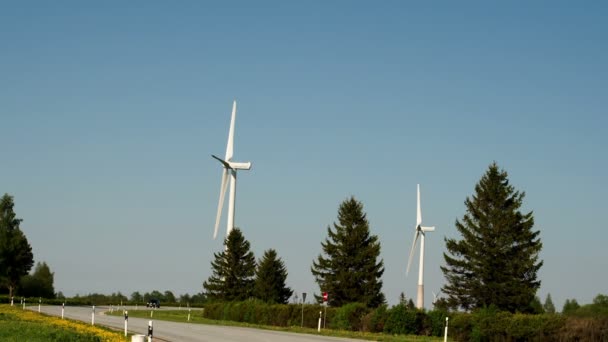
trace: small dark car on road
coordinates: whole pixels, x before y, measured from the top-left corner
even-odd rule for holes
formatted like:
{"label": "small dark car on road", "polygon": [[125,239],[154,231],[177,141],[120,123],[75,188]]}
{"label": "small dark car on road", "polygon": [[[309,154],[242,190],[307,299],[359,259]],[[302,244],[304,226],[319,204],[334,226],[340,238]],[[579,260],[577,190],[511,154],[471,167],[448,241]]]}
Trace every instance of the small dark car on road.
{"label": "small dark car on road", "polygon": [[151,299],[147,302],[146,307],[153,308],[160,308],[160,303],[158,299]]}

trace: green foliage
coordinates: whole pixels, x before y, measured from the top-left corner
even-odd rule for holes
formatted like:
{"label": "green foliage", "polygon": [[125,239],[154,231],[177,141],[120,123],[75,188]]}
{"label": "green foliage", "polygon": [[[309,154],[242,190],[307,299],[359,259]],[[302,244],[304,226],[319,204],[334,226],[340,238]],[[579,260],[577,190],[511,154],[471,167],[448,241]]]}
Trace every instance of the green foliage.
{"label": "green foliage", "polygon": [[531,303],[530,304],[528,312],[531,313],[536,314],[540,314],[545,313],[544,308],[538,296],[534,296],[534,297]]}
{"label": "green foliage", "polygon": [[545,312],[549,314],[554,314],[556,311],[554,304],[552,300],[551,295],[552,294],[548,293],[543,306],[544,312]]}
{"label": "green foliage", "polygon": [[562,314],[569,315],[567,314],[572,314],[577,311],[580,307],[580,306],[576,300],[577,299],[566,299],[562,310]]}
{"label": "green foliage", "polygon": [[143,297],[139,291],[136,291],[132,293],[130,298],[131,302],[138,303],[142,303],[143,301]]}
{"label": "green foliage", "polygon": [[608,319],[608,296],[599,294],[593,299],[593,303],[579,306],[575,299],[570,300],[572,301],[567,300],[564,306],[563,314],[571,316],[584,317],[603,319]]}
{"label": "green foliage", "polygon": [[23,276],[27,275],[33,265],[33,258],[32,249],[27,239],[19,227],[22,220],[17,218],[13,209],[14,205],[13,198],[6,193],[0,200],[0,282],[9,288],[9,296],[13,296],[15,290]]}
{"label": "green foliage", "polygon": [[[468,313],[458,312],[449,314],[450,339],[461,341],[608,341],[608,317],[584,317],[549,314],[535,315],[500,311],[495,305]],[[443,336],[447,312],[437,310],[426,312],[418,310],[410,310],[404,305],[400,304],[388,309],[385,304],[371,310],[358,302],[338,308],[329,307],[327,311],[327,327],[339,329],[356,330],[367,332],[383,332],[390,335],[398,335],[413,334],[438,337]],[[243,322],[254,324],[265,324],[284,327],[293,326],[300,326],[302,305],[269,304],[256,300],[241,302],[207,303],[203,316],[209,319]],[[304,305],[304,327],[317,328],[318,312],[325,309],[319,305]],[[598,301],[602,306],[604,298],[600,297]]]}
{"label": "green foliage", "polygon": [[532,212],[522,213],[521,209],[525,193],[517,191],[509,182],[507,172],[501,169],[493,162],[475,187],[475,194],[465,200],[466,212],[462,219],[456,221],[456,228],[462,236],[461,240],[445,238],[447,251],[444,255],[446,265],[441,268],[448,282],[441,291],[448,296],[449,305],[467,310],[495,305],[498,309],[513,312],[533,312],[531,304],[540,285],[536,274],[544,262],[539,261],[539,253],[542,247],[538,231],[533,231],[534,221]]}
{"label": "green foliage", "polygon": [[55,298],[54,285],[53,287],[54,277],[54,273],[51,272],[49,267],[45,262],[41,263],[37,263],[33,274],[25,276],[21,278],[19,295],[27,297]]}
{"label": "green foliage", "polygon": [[206,291],[206,295],[209,299],[214,300],[230,301],[237,300],[245,300],[252,296],[254,287],[254,277],[256,266],[254,254],[250,250],[250,243],[244,237],[240,229],[234,228],[230,233],[224,242],[226,249],[219,253],[214,253],[215,259],[211,263],[213,273],[208,280],[203,283],[203,287]]}
{"label": "green foliage", "polygon": [[[254,324],[264,324],[283,327],[292,326],[300,326],[302,319],[302,305],[290,304],[271,304],[256,300],[248,300],[243,302],[217,302],[207,303],[204,308],[203,317],[209,319],[242,322]],[[316,328],[318,323],[319,311],[325,312],[325,308],[319,305],[304,305],[304,327]],[[331,326],[337,309],[329,307],[327,310],[327,326]]]}
{"label": "green foliage", "polygon": [[[334,229],[327,227],[328,237],[321,244],[324,255],[319,255],[311,267],[311,271],[322,292],[329,292],[329,306],[341,306],[348,303],[361,302],[370,307],[377,307],[385,302],[385,298],[381,291],[382,285],[381,277],[384,272],[383,261],[377,262],[380,254],[380,244],[376,235],[370,235],[369,224],[363,209],[363,204],[352,197],[341,203],[338,212],[338,223],[334,223]],[[316,296],[318,302],[322,301],[320,297]]]}
{"label": "green foliage", "polygon": [[349,303],[337,309],[333,322],[331,327],[337,329],[343,330],[360,331],[362,330],[362,320],[369,311],[366,305],[362,303]]}
{"label": "green foliage", "polygon": [[387,315],[388,316],[384,326],[384,332],[392,334],[416,334],[422,330],[422,316],[418,315],[419,311],[415,309],[410,309],[405,305],[399,304],[388,310]]}
{"label": "green foliage", "polygon": [[174,294],[170,290],[166,290],[164,293],[163,298],[164,302],[169,303],[176,303],[177,301]]}
{"label": "green foliage", "polygon": [[378,307],[370,312],[363,318],[362,325],[362,331],[373,332],[384,332],[385,323],[388,318],[388,308],[386,304],[383,304]]}
{"label": "green foliage", "polygon": [[448,313],[444,310],[435,310],[427,312],[428,320],[430,324],[430,330],[428,335],[435,336],[443,336],[446,318]]}
{"label": "green foliage", "polygon": [[517,313],[515,314],[505,311],[500,311],[494,306],[477,310],[473,314],[465,313],[459,313],[453,314],[450,318],[450,334],[455,340],[478,341],[540,341],[571,340],[561,338],[564,329],[567,329],[564,318],[558,315],[550,314],[534,315]]}
{"label": "green foliage", "polygon": [[283,262],[277,255],[276,251],[273,249],[268,249],[264,254],[257,267],[254,289],[254,297],[266,302],[285,304],[287,303],[293,292],[290,288],[286,286],[287,271]]}

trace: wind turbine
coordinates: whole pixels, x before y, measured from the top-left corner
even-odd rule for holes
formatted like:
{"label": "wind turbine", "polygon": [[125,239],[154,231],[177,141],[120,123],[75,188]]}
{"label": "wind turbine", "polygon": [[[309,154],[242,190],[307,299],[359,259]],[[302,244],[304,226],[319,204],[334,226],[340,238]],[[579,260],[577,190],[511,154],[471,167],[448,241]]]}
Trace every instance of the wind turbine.
{"label": "wind turbine", "polygon": [[439,290],[436,294],[434,291],[432,292],[433,296],[433,300],[432,304],[435,305],[438,299],[441,292],[441,290]]}
{"label": "wind turbine", "polygon": [[236,190],[237,170],[249,170],[251,167],[251,162],[232,162],[234,143],[234,130],[236,111],[236,101],[234,101],[233,106],[228,137],[225,160],[213,155],[211,156],[223,164],[223,169],[218,208],[213,238],[216,239],[226,191],[229,182],[230,184],[230,191],[228,207],[227,222],[227,231],[226,236],[228,236],[234,227],[235,205]]}
{"label": "wind turbine", "polygon": [[424,306],[424,285],[423,281],[424,269],[424,250],[425,232],[430,232],[435,230],[435,227],[422,227],[422,218],[420,200],[420,187],[418,183],[417,188],[417,218],[415,230],[415,234],[412,246],[409,257],[406,275],[406,277],[409,272],[415,249],[417,240],[420,236],[420,249],[419,272],[417,299],[416,307],[421,310]]}

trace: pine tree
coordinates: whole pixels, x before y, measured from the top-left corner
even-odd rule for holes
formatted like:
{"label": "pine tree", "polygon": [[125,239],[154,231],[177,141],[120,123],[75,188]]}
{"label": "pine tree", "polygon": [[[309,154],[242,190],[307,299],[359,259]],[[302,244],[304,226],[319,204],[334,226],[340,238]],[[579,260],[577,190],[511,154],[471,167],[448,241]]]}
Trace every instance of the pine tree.
{"label": "pine tree", "polygon": [[446,265],[441,267],[448,283],[441,289],[448,297],[451,307],[461,307],[466,310],[494,305],[499,309],[509,311],[532,312],[532,304],[540,284],[536,274],[544,262],[538,260],[542,244],[539,237],[539,231],[533,231],[534,220],[532,211],[524,214],[520,211],[525,193],[517,191],[509,183],[506,171],[500,170],[496,163],[492,163],[475,188],[475,195],[465,200],[466,212],[461,221],[456,220],[456,228],[462,236],[461,240],[445,238],[448,253],[443,253]]}
{"label": "pine tree", "polygon": [[13,209],[14,205],[13,198],[6,193],[0,200],[0,281],[9,288],[9,297],[12,297],[21,277],[27,275],[33,265],[33,258],[32,249],[27,239],[20,228],[21,219],[17,218]]}
{"label": "pine tree", "polygon": [[554,314],[556,311],[554,304],[551,297],[550,293],[548,293],[544,304],[543,307],[545,312],[550,314]]}
{"label": "pine tree", "polygon": [[[381,291],[382,285],[381,277],[384,271],[383,261],[376,262],[380,254],[380,244],[376,235],[370,235],[369,224],[363,211],[363,204],[352,197],[341,203],[338,213],[339,224],[334,223],[334,229],[327,227],[328,237],[321,244],[325,256],[321,255],[313,263],[311,271],[322,292],[329,292],[329,305],[338,306],[353,302],[360,302],[365,304],[369,307],[377,307],[385,302],[385,297]],[[322,299],[315,295],[318,302]]]}
{"label": "pine tree", "polygon": [[264,252],[263,258],[259,260],[256,275],[254,289],[254,297],[258,298],[266,302],[285,304],[287,303],[293,292],[290,288],[286,286],[287,271],[283,262],[277,255],[277,253],[274,249],[270,249]]}
{"label": "pine tree", "polygon": [[254,254],[250,250],[250,243],[246,240],[241,232],[239,228],[234,228],[228,236],[224,243],[226,247],[224,251],[214,254],[215,259],[211,263],[213,274],[203,284],[207,298],[214,300],[229,301],[237,301],[247,299],[253,295],[254,277],[256,266]]}

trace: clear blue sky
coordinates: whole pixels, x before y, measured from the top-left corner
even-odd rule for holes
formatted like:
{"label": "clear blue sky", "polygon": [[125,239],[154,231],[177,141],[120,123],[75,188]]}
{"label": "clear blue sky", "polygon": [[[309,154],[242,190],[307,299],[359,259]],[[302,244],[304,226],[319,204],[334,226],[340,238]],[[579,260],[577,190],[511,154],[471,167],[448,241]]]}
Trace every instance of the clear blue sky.
{"label": "clear blue sky", "polygon": [[309,270],[341,202],[352,194],[363,202],[373,234],[379,235],[386,269],[383,289],[390,304],[404,291],[409,298],[416,295],[417,265],[406,279],[405,270],[414,227],[416,183],[421,183],[424,223],[437,226],[436,232],[428,234],[425,283],[427,306],[444,281],[440,268],[445,238],[457,236],[453,222],[464,214],[464,201],[493,160],[506,169],[515,188],[526,191],[525,210],[532,210],[543,242],[540,297],[550,292],[559,309],[567,297],[587,304],[597,293],[606,293],[608,228],[605,222],[608,109],[608,8],[605,2],[495,2],[437,3],[325,1],[290,4],[283,2],[102,2],[2,2],[0,12],[0,192],[11,194],[37,261],[46,261],[55,273],[55,288],[69,295],[97,292],[171,290],[176,294],[199,292],[209,275],[213,253],[222,250],[225,217],[218,240],[212,240],[222,167],[209,154],[224,155],[232,100],[238,101],[234,160],[254,162],[252,171],[239,173],[236,225],[242,228],[257,258],[268,248],[276,248],[289,270],[288,284],[298,293],[319,291]]}

